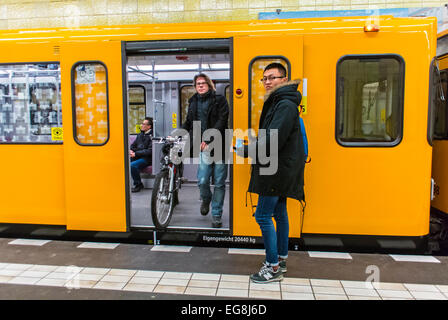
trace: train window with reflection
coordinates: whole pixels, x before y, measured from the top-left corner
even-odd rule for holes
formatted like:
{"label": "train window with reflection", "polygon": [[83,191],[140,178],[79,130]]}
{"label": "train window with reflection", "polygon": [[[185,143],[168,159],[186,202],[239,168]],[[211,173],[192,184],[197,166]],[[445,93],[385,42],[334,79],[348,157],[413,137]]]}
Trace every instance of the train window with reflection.
{"label": "train window with reflection", "polygon": [[0,143],[23,143],[42,144],[62,143],[62,121],[61,98],[61,75],[59,63],[28,63],[26,64],[4,64],[0,65]]}
{"label": "train window with reflection", "polygon": [[140,133],[140,126],[146,115],[146,101],[145,88],[140,85],[131,85],[128,92],[129,100],[129,119],[128,117],[129,133],[132,134],[136,134]]}
{"label": "train window with reflection", "polygon": [[346,56],[339,61],[337,67],[337,95],[336,134],[337,141],[343,146],[394,146],[401,142],[403,123],[404,66],[404,62],[400,57],[393,55],[385,56]]}
{"label": "train window with reflection", "polygon": [[249,77],[250,96],[249,109],[249,127],[257,131],[262,110],[264,102],[264,97],[266,93],[263,84],[260,80],[263,78],[264,68],[271,63],[279,63],[283,65],[287,71],[287,76],[289,80],[290,78],[291,69],[289,61],[285,57],[272,56],[264,56],[262,57],[258,57],[253,60],[252,61],[249,67],[250,72]]}
{"label": "train window with reflection", "polygon": [[73,104],[75,140],[82,145],[102,145],[106,143],[109,137],[108,110],[108,97],[107,70],[104,64],[99,62],[82,62],[74,65],[72,69]]}
{"label": "train window with reflection", "polygon": [[447,106],[448,74],[448,70],[441,70],[440,72],[438,68],[433,68],[432,84],[431,89],[431,106],[433,121],[433,139],[444,140],[448,139],[447,120],[448,115],[447,110]]}
{"label": "train window with reflection", "polygon": [[193,85],[185,85],[180,88],[181,93],[180,104],[181,104],[180,108],[181,116],[181,124],[183,124],[186,120],[188,108],[188,100],[196,93],[195,89]]}

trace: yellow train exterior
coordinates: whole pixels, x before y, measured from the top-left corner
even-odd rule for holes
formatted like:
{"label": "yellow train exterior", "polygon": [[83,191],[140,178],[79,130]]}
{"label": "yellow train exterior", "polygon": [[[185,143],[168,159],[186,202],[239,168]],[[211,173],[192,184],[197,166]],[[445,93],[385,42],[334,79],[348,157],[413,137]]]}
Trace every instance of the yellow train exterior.
{"label": "yellow train exterior", "polygon": [[[436,53],[436,20],[431,18],[397,18],[382,16],[375,21],[379,30],[365,30],[367,17],[148,25],[5,31],[0,34],[0,64],[55,62],[60,64],[63,142],[58,144],[0,143],[2,182],[0,186],[0,224],[19,224],[59,225],[71,230],[126,232],[130,230],[128,208],[129,197],[126,140],[128,134],[125,123],[126,77],[123,59],[124,46],[126,42],[195,39],[230,39],[232,48],[230,104],[233,128],[248,129],[251,79],[248,69],[255,57],[283,57],[289,62],[291,79],[304,79],[300,88],[306,98],[306,111],[302,116],[306,124],[311,162],[306,165],[305,174],[306,209],[302,222],[299,202],[288,200],[291,227],[290,237],[299,238],[304,234],[372,236],[426,237],[429,233],[432,148],[427,139],[428,125],[429,66]],[[104,142],[97,144],[82,144],[75,136],[76,122],[73,99],[75,89],[73,73],[78,62],[98,61],[107,71],[107,125]],[[246,200],[250,169],[249,164],[232,166],[231,221],[229,236],[256,237],[262,236]],[[391,108],[376,109],[381,133],[365,139],[373,130],[361,107],[352,111],[350,105],[372,104],[385,84],[389,88]],[[349,84],[361,92],[357,100],[350,97]],[[368,80],[371,67],[379,80]],[[393,76],[387,75],[391,67]],[[234,93],[241,88],[242,94]]]}

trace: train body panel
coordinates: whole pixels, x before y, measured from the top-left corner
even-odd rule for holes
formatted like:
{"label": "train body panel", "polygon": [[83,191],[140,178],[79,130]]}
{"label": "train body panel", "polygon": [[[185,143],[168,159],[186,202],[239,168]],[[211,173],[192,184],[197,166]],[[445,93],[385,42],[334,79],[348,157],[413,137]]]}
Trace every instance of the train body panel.
{"label": "train body panel", "polygon": [[[321,19],[152,25],[9,31],[0,36],[0,64],[9,66],[14,64],[52,62],[60,65],[61,102],[63,142],[43,144],[17,144],[13,141],[0,141],[3,175],[7,182],[0,186],[0,193],[6,197],[0,206],[0,223],[20,223],[65,225],[68,230],[128,231],[130,227],[130,181],[128,153],[128,109],[126,60],[131,54],[125,44],[166,40],[230,39],[230,109],[233,129],[256,128],[257,112],[261,111],[262,96],[253,97],[253,93],[260,89],[258,60],[278,59],[288,66],[290,79],[303,79],[300,91],[306,90],[306,112],[302,115],[307,129],[311,162],[306,164],[305,177],[306,211],[302,218],[300,203],[294,200],[288,202],[292,238],[300,238],[302,234],[331,234],[420,237],[429,234],[432,146],[427,142],[428,123],[429,67],[436,52],[436,20],[431,18],[394,18],[386,16],[379,18],[379,32],[365,32],[366,17]],[[250,173],[250,164],[231,166],[229,220],[228,235],[258,237],[262,234],[252,215],[251,201],[256,205],[257,195],[246,196]],[[86,114],[88,106],[105,104],[98,113]],[[88,119],[99,119],[102,125],[89,130]],[[93,130],[97,132],[93,141],[87,137]],[[149,50],[134,55],[151,55]],[[42,68],[51,73],[49,64]]]}

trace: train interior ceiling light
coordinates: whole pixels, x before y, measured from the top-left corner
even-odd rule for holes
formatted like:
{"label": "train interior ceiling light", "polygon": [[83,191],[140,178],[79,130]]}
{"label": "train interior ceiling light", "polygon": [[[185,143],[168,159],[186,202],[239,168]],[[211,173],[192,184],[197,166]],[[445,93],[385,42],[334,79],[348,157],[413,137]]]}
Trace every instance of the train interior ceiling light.
{"label": "train interior ceiling light", "polygon": [[195,74],[202,72],[206,73],[213,79],[228,79],[230,70],[229,54],[206,54],[184,55],[175,55],[171,54],[154,56],[146,55],[129,56],[127,69],[129,76],[129,80],[134,81],[152,81],[154,76],[156,81],[179,80],[186,80],[191,81]]}

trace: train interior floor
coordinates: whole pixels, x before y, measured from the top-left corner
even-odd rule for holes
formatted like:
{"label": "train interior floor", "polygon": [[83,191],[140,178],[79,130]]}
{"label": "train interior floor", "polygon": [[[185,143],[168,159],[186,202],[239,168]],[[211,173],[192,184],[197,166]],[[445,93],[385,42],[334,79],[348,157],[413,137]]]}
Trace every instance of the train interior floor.
{"label": "train interior floor", "polygon": [[[200,207],[201,203],[197,184],[192,183],[190,184],[183,184],[179,192],[179,203],[174,209],[171,221],[169,226],[173,228],[198,228],[205,229],[212,228],[211,205],[209,214],[203,217],[200,213]],[[131,193],[131,227],[154,227],[151,215],[151,199],[152,189],[146,188],[137,193]],[[225,198],[223,207],[222,224],[221,230],[229,230],[229,186],[227,183]],[[214,187],[211,186],[212,193]]]}

